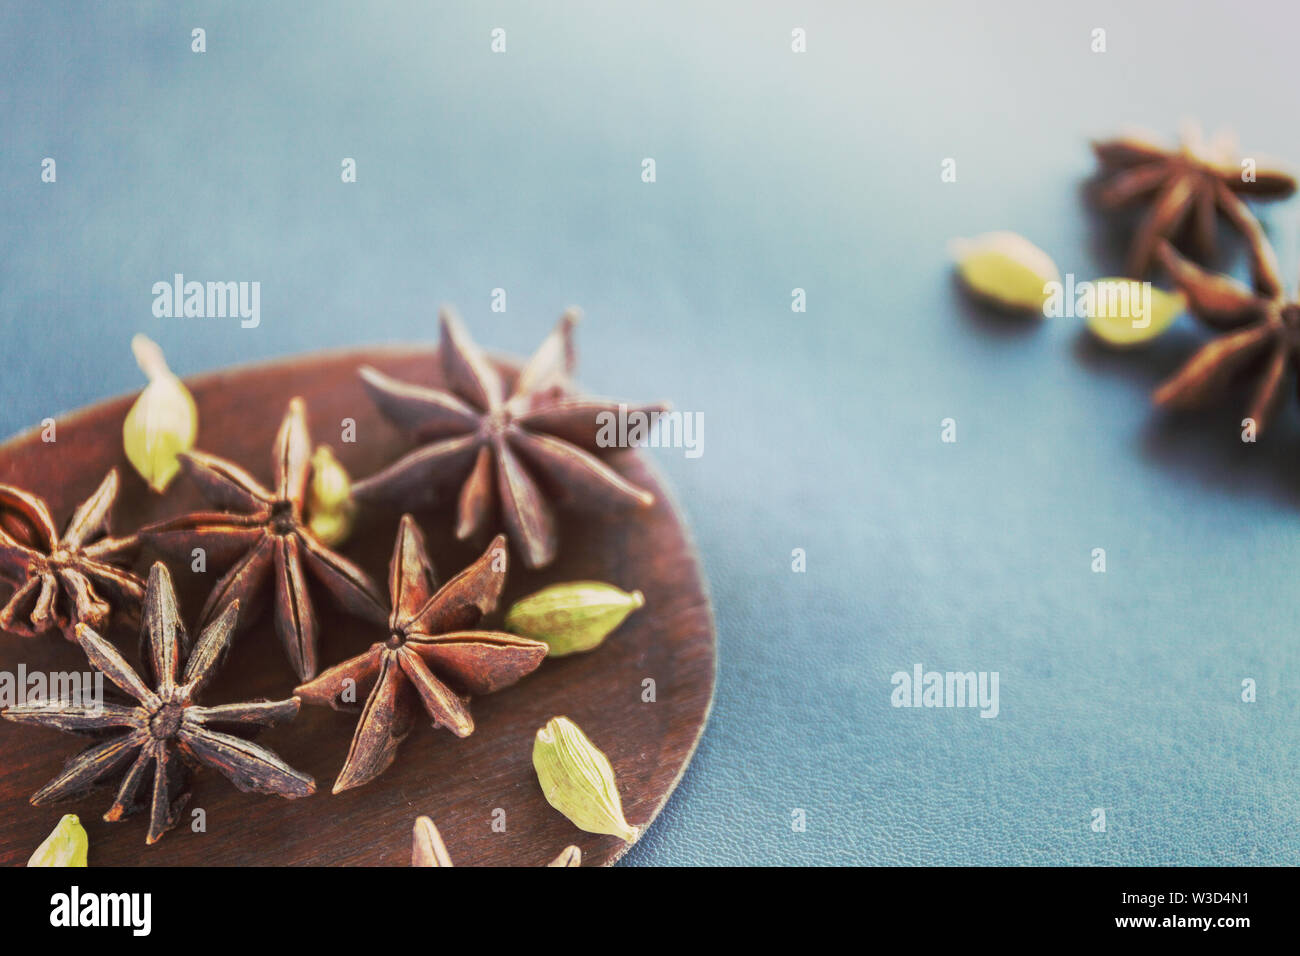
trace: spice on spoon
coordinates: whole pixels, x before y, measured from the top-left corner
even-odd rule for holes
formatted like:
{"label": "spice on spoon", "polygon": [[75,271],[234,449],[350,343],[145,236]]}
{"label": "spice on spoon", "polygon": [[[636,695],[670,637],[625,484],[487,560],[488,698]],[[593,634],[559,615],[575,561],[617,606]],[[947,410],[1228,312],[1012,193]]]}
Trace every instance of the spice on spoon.
{"label": "spice on spoon", "polygon": [[190,392],[170,370],[158,345],[141,333],[132,338],[131,346],[137,362],[149,381],[128,412],[123,425],[123,441],[126,458],[156,493],[164,492],[181,468],[177,455],[194,447],[198,424],[197,408]]}
{"label": "spice on spoon", "polygon": [[56,827],[31,856],[27,863],[27,867],[86,867],[89,846],[87,833],[75,814],[65,814]]}
{"label": "spice on spoon", "polygon": [[495,609],[505,582],[507,551],[504,536],[498,536],[472,565],[439,588],[419,527],[408,514],[401,521],[390,566],[389,583],[392,610],[388,623],[388,636],[364,653],[331,668],[294,691],[305,701],[353,711],[362,688],[370,687],[347,756],[332,791],[338,793],[370,782],[391,765],[400,742],[412,731],[421,704],[434,723],[464,738],[475,730],[465,695],[483,695],[508,687],[537,668],[546,655],[546,644],[503,633],[476,629],[483,617]]}
{"label": "spice on spoon", "polygon": [[220,553],[234,551],[241,555],[214,587],[200,614],[200,627],[210,622],[234,599],[248,608],[266,585],[275,588],[275,628],[295,673],[303,680],[313,677],[318,671],[318,623],[308,584],[308,574],[345,610],[357,617],[379,623],[387,618],[378,588],[364,571],[320,541],[307,524],[304,512],[310,468],[310,443],[303,400],[292,399],[276,437],[272,455],[272,488],[267,488],[244,469],[222,458],[196,451],[180,455],[183,470],[218,511],[198,512],[155,523],[140,530],[140,538],[176,560],[189,560],[192,548],[200,547]]}
{"label": "spice on spoon", "polygon": [[623,477],[594,454],[599,451],[600,416],[663,411],[666,405],[634,406],[572,394],[571,376],[577,362],[571,332],[579,317],[575,309],[567,313],[522,370],[511,390],[451,310],[442,310],[439,359],[448,388],[434,388],[398,381],[366,365],[359,370],[363,383],[383,414],[427,443],[376,474],[354,483],[357,501],[387,500],[413,507],[449,489],[445,483],[458,483],[456,536],[465,541],[495,524],[497,512],[528,568],[542,568],[554,561],[558,546],[556,518],[547,492],[559,492],[565,504],[605,511],[653,504],[654,495]]}
{"label": "spice on spoon", "polygon": [[554,860],[547,864],[548,867],[581,867],[582,859],[581,849],[575,845],[570,845],[563,850]]}
{"label": "spice on spoon", "polygon": [[411,867],[452,867],[453,864],[440,833],[430,817],[421,815],[416,819],[413,830]]}
{"label": "spice on spoon", "polygon": [[351,494],[351,482],[348,474],[329,446],[323,444],[317,446],[311,460],[311,475],[305,507],[309,529],[326,546],[333,547],[345,541],[352,529],[356,510]]}
{"label": "spice on spoon", "polygon": [[[412,843],[412,867],[450,867],[454,866],[440,833],[430,817],[422,815],[416,819],[413,830]],[[553,860],[546,865],[549,867],[580,867],[582,857],[580,848],[570,844]]]}
{"label": "spice on spoon", "polygon": [[120,777],[118,794],[103,819],[110,822],[120,820],[144,802],[149,806],[148,844],[153,844],[177,824],[189,796],[190,766],[205,765],[224,775],[241,791],[273,794],[292,799],[314,793],[315,781],[246,737],[251,731],[292,719],[298,713],[299,699],[199,706],[197,696],[219,669],[234,629],[239,603],[232,603],[200,634],[192,654],[185,653],[188,643],[168,570],[160,561],[151,568],[144,606],[144,658],[147,682],[110,643],[85,624],[78,624],[75,636],[91,663],[132,699],[133,703],[90,702],[65,698],[19,705],[0,711],[3,719],[75,733],[110,734],[69,760],[61,773],[30,798],[34,806],[80,797],[96,785]]}
{"label": "spice on spoon", "polygon": [[580,829],[588,832],[616,835],[631,845],[637,838],[640,830],[626,822],[612,767],[608,759],[573,721],[563,716],[552,719],[535,734],[533,761],[540,785],[549,803]]}
{"label": "spice on spoon", "polygon": [[507,613],[505,623],[506,631],[546,642],[549,647],[549,656],[558,657],[590,650],[596,647],[633,612],[644,605],[644,597],[639,590],[628,593],[610,584],[592,581],[579,581],[552,585],[522,599],[514,604]]}
{"label": "spice on spoon", "polygon": [[58,533],[48,506],[42,498],[12,486],[0,484],[0,577],[14,583],[15,591],[0,611],[0,629],[24,636],[34,636],[59,628],[70,642],[76,639],[72,630],[79,622],[102,629],[115,609],[134,616],[144,595],[144,581],[121,565],[129,563],[138,543],[135,536],[115,537],[108,534],[109,518],[119,487],[116,469],[109,471],[94,493],[76,509],[62,535]]}

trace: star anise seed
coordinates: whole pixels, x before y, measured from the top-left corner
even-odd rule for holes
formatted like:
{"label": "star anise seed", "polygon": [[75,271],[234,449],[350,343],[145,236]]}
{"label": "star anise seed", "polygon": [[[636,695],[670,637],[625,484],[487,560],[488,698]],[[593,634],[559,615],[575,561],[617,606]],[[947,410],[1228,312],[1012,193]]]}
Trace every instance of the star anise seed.
{"label": "star anise seed", "polygon": [[392,763],[398,746],[410,732],[421,704],[436,726],[444,726],[461,738],[473,733],[474,723],[467,706],[468,694],[484,695],[508,686],[537,668],[547,654],[547,644],[500,632],[475,630],[483,617],[495,609],[506,578],[506,538],[499,534],[475,563],[439,588],[420,530],[410,514],[401,520],[388,577],[392,603],[388,639],[375,643],[368,651],[331,668],[294,691],[303,701],[351,711],[360,689],[370,686],[345,763],[333,787],[334,794],[372,781]]}
{"label": "star anise seed", "polygon": [[1249,244],[1256,278],[1254,290],[1227,276],[1211,273],[1181,257],[1166,241],[1159,246],[1158,255],[1179,289],[1186,295],[1190,311],[1206,325],[1225,334],[1203,346],[1182,368],[1156,390],[1152,397],[1157,405],[1175,408],[1195,407],[1222,389],[1241,371],[1251,368],[1261,369],[1247,416],[1255,420],[1257,433],[1263,433],[1280,396],[1289,366],[1300,370],[1300,300],[1286,298],[1273,265],[1274,257],[1266,239],[1260,234]]}
{"label": "star anise seed", "polygon": [[1214,257],[1217,219],[1220,213],[1246,239],[1259,228],[1257,220],[1239,196],[1261,199],[1283,198],[1296,191],[1295,177],[1278,168],[1257,168],[1252,179],[1244,178],[1232,139],[1223,135],[1207,146],[1196,126],[1186,128],[1179,149],[1168,149],[1140,134],[1092,144],[1102,169],[1097,198],[1101,206],[1111,209],[1142,203],[1150,203],[1131,244],[1126,266],[1129,275],[1141,278],[1151,265],[1158,244],[1190,228],[1198,255],[1206,262]]}
{"label": "star anise seed", "polygon": [[[440,314],[441,338],[439,357],[448,390],[399,382],[368,366],[360,369],[362,380],[383,415],[428,443],[380,472],[353,485],[357,500],[387,500],[407,504],[435,497],[451,482],[459,482],[456,534],[462,541],[495,524],[498,510],[527,567],[537,569],[552,562],[557,550],[556,520],[547,494],[567,504],[603,510],[653,504],[653,494],[629,481],[597,457],[600,415],[618,415],[619,402],[572,395],[570,380],[576,361],[571,332],[579,313],[568,311],[523,369],[508,396],[502,377],[467,333],[458,317],[445,308]],[[665,404],[631,407],[628,414],[664,411]]]}
{"label": "star anise seed", "polygon": [[229,602],[238,598],[247,609],[269,578],[274,577],[276,630],[299,680],[309,679],[317,673],[318,624],[308,587],[306,569],[345,610],[364,619],[382,622],[386,616],[378,587],[361,569],[320,542],[306,524],[303,511],[310,465],[311,447],[302,399],[292,399],[275,441],[272,463],[274,491],[269,490],[238,465],[198,451],[179,455],[183,471],[220,512],[197,512],[150,525],[140,531],[141,538],[177,560],[188,560],[191,549],[199,545],[222,552],[236,547],[242,554],[215,586],[201,612],[200,626],[207,623]]}
{"label": "star anise seed", "polygon": [[59,535],[45,500],[10,485],[0,485],[0,576],[15,582],[15,591],[0,611],[0,629],[25,636],[33,636],[58,627],[69,641],[75,640],[73,629],[78,622],[102,629],[114,607],[135,614],[144,595],[144,582],[136,575],[113,562],[128,562],[138,542],[135,536],[115,537],[108,534],[108,518],[119,488],[117,471],[110,470],[95,492],[75,510],[63,534]]}
{"label": "star anise seed", "polygon": [[[169,573],[160,561],[150,570],[141,629],[148,635],[147,671],[153,679],[152,689],[109,642],[83,623],[76,626],[76,639],[92,664],[135,701],[131,704],[62,699],[11,707],[0,712],[8,720],[82,734],[111,735],[72,758],[61,773],[30,799],[35,806],[78,797],[102,782],[121,776],[116,798],[103,818],[115,822],[148,804],[151,817],[146,841],[152,845],[176,824],[187,800],[190,771],[202,765],[218,770],[240,790],[294,798],[314,793],[314,779],[293,769],[272,752],[245,739],[251,730],[294,718],[301,704],[297,698],[199,707],[197,694],[219,669],[237,620],[238,602],[231,602],[200,635],[193,653],[186,661],[186,638]],[[142,798],[141,791],[150,772],[153,781]]]}

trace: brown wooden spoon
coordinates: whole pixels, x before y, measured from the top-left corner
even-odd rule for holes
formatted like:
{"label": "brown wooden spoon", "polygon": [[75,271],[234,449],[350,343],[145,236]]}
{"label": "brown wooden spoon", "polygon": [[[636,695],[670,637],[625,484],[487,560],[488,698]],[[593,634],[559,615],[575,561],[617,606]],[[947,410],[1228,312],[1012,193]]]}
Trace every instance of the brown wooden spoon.
{"label": "brown wooden spoon", "polygon": [[[580,846],[584,865],[610,864],[628,849],[621,839],[580,832],[544,800],[531,763],[534,733],[552,717],[567,714],[607,754],[614,766],[628,821],[644,828],[662,809],[695,750],[710,711],[717,648],[706,584],[688,531],[660,475],[642,451],[618,451],[606,459],[626,477],[655,494],[654,506],[598,517],[561,512],[561,549],[555,564],[535,573],[513,560],[498,616],[515,600],[553,582],[595,579],[644,592],[645,604],[593,652],[549,660],[515,686],[474,701],[475,732],[463,740],[420,720],[389,769],[369,786],[334,796],[328,790],[346,755],[355,715],[305,707],[296,719],[259,737],[293,766],[324,782],[316,795],[291,802],[237,791],[213,774],[197,773],[184,819],[166,841],[145,847],[138,818],[110,824],[99,819],[113,794],[95,793],[58,807],[32,807],[28,800],[80,747],[66,735],[0,721],[0,865],[22,865],[66,811],[78,813],[90,836],[90,865],[407,865],[414,819],[428,814],[455,849],[456,865],[545,865],[569,844]],[[405,381],[442,385],[433,348],[400,346],[329,352],[210,373],[186,381],[199,406],[199,449],[237,462],[262,481],[270,480],[267,454],[285,407],[295,394],[305,399],[312,440],[330,445],[354,479],[373,473],[416,445],[381,417],[356,374],[366,364]],[[29,431],[0,446],[0,480],[44,495],[60,524],[112,466],[119,469],[123,484],[111,519],[114,533],[129,533],[150,522],[206,507],[198,492],[180,477],[163,495],[153,494],[125,460],[120,429],[134,396],[123,396],[58,418],[55,443]],[[297,682],[277,642],[269,608],[237,636],[228,663],[205,693],[211,702],[285,697]],[[0,670],[12,673],[84,672],[91,669],[77,647],[58,637],[35,639],[0,633]],[[341,551],[382,582],[401,511],[366,508]],[[454,540],[454,500],[415,512],[440,579],[445,580],[476,558],[475,545]],[[315,594],[321,622],[321,663],[328,667],[384,637],[372,626],[333,608],[325,594]],[[185,621],[192,626],[221,566],[198,573],[180,564],[171,567]],[[133,662],[137,635],[118,624],[107,633]],[[341,440],[347,419],[355,421],[355,443]],[[143,570],[152,556],[145,549],[136,566]]]}

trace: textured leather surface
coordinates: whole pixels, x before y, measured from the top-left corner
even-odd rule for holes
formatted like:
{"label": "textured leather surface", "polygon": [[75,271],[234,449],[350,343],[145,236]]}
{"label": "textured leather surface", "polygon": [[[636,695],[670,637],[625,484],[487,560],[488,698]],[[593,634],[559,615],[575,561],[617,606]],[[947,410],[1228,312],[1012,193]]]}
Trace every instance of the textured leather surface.
{"label": "textured leather surface", "polygon": [[[944,247],[949,238],[1009,227],[1026,235],[1082,279],[1116,272],[1121,257],[1081,204],[1077,186],[1090,167],[1087,138],[1135,121],[1171,134],[1185,115],[1236,126],[1245,146],[1300,161],[1294,58],[1297,15],[1277,7],[1268,30],[1224,4],[956,4],[646,5],[415,5],[387,20],[377,8],[324,3],[180,13],[161,3],[129,16],[105,5],[7,4],[1,13],[0,315],[5,335],[0,430],[9,433],[62,410],[139,386],[126,343],[147,330],[180,373],[341,344],[433,339],[435,304],[455,301],[485,345],[524,353],[571,301],[583,305],[582,378],[593,391],[673,402],[705,416],[704,456],[657,451],[694,526],[716,601],[721,662],[713,720],[676,796],[627,860],[632,863],[1296,863],[1300,839],[1297,573],[1300,569],[1297,416],[1289,407],[1264,443],[1237,441],[1238,405],[1172,422],[1152,413],[1146,395],[1200,340],[1188,321],[1148,351],[1115,357],[1092,348],[1075,320],[1001,320],[967,304],[952,285]],[[152,318],[150,286],[180,270],[196,280],[260,280],[263,324]],[[1000,672],[1000,714],[890,707],[891,673],[926,668]],[[1267,213],[1291,280],[1298,199]],[[508,28],[508,53],[489,54],[491,27]],[[42,157],[57,157],[58,185],[38,182]],[[790,54],[792,27],[808,29],[809,53]],[[191,27],[207,28],[208,53],[189,52]],[[339,183],[341,158],[357,158],[358,183]],[[1107,29],[1108,53],[1089,53],[1090,30]],[[939,182],[943,158],[957,159],[958,182]],[[808,312],[790,312],[792,288],[807,289]],[[656,158],[657,183],[641,183],[641,158]],[[791,549],[807,549],[807,573],[791,573]],[[495,287],[509,293],[505,315],[487,308]],[[1094,547],[1107,549],[1107,573],[1089,571]],[[1239,701],[1246,677],[1258,681],[1258,703]],[[957,420],[957,444],[939,442],[946,417]],[[1089,829],[1094,807],[1106,808],[1107,832]]]}

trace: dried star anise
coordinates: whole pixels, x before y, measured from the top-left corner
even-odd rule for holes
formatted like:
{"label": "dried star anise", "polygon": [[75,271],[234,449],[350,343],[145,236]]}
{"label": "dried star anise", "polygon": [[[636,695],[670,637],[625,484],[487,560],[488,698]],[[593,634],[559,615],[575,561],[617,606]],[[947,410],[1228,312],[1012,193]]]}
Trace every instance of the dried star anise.
{"label": "dried star anise", "polygon": [[453,864],[440,833],[430,817],[421,815],[415,821],[412,837],[412,867],[452,867]]}
{"label": "dried star anise", "polygon": [[1194,407],[1224,387],[1237,373],[1264,361],[1248,414],[1255,422],[1257,433],[1262,433],[1280,394],[1289,365],[1300,370],[1300,301],[1286,298],[1275,268],[1273,252],[1262,234],[1255,235],[1250,245],[1254,276],[1254,290],[1227,276],[1211,273],[1184,259],[1167,243],[1161,243],[1157,253],[1179,289],[1187,296],[1189,310],[1208,327],[1227,333],[1203,346],[1181,369],[1154,392],[1153,399],[1158,405],[1176,408]]}
{"label": "dried star anise", "polygon": [[545,643],[497,632],[475,630],[483,616],[495,609],[506,578],[506,540],[499,534],[475,563],[438,589],[433,567],[427,555],[422,533],[409,514],[402,518],[390,566],[389,583],[392,601],[388,639],[372,645],[368,651],[325,671],[316,679],[294,690],[306,703],[326,704],[340,710],[355,710],[358,690],[371,685],[345,763],[333,788],[334,793],[366,784],[392,764],[398,745],[410,732],[421,703],[436,726],[444,726],[461,738],[473,733],[474,723],[462,694],[484,695],[509,686],[538,667],[548,652]]}
{"label": "dried star anise", "polygon": [[[439,831],[430,817],[422,815],[417,818],[413,827],[411,863],[411,867],[453,867],[454,865]],[[547,867],[580,867],[582,859],[581,849],[575,845],[569,845],[549,863]]]}
{"label": "dried star anise", "polygon": [[1191,229],[1198,255],[1206,261],[1214,256],[1217,215],[1221,213],[1235,229],[1247,238],[1258,228],[1257,220],[1238,194],[1260,199],[1284,198],[1296,190],[1296,180],[1286,171],[1270,168],[1256,170],[1252,179],[1245,179],[1236,154],[1235,143],[1225,136],[1206,146],[1198,127],[1188,126],[1178,149],[1167,149],[1140,134],[1092,144],[1103,173],[1096,198],[1102,206],[1112,209],[1140,202],[1151,203],[1132,241],[1125,270],[1134,277],[1141,277],[1150,266],[1159,241],[1173,238],[1185,228]]}
{"label": "dried star anise", "polygon": [[308,679],[317,673],[317,623],[304,571],[305,567],[344,609],[362,618],[380,622],[386,618],[378,586],[358,567],[321,543],[308,528],[303,513],[311,454],[303,400],[293,398],[276,437],[272,459],[274,491],[268,490],[240,466],[200,451],[180,454],[182,469],[212,504],[224,511],[194,513],[150,525],[139,532],[142,539],[178,559],[187,560],[193,546],[209,546],[221,550],[236,545],[244,553],[214,587],[200,614],[200,626],[207,623],[230,601],[238,598],[247,610],[270,575],[275,575],[275,627],[298,678]]}
{"label": "dried star anise", "polygon": [[[297,698],[199,707],[195,697],[218,669],[227,650],[238,612],[238,602],[229,605],[200,635],[192,655],[185,661],[186,633],[178,612],[170,576],[161,562],[150,570],[141,633],[148,636],[147,672],[155,685],[152,690],[113,646],[84,624],[76,627],[76,638],[92,664],[135,701],[131,704],[61,699],[12,707],[0,712],[5,719],[76,733],[117,733],[74,756],[59,775],[30,799],[34,806],[73,798],[124,770],[116,798],[103,819],[117,821],[148,803],[151,812],[147,842],[152,844],[177,823],[188,796],[189,772],[203,764],[225,775],[240,791],[267,793],[293,798],[314,793],[314,779],[293,769],[272,752],[247,740],[242,734],[295,717],[300,705]],[[152,785],[146,798],[137,797],[152,768]]]}
{"label": "dried star anise", "polygon": [[[137,543],[134,536],[120,538],[107,535],[108,518],[119,487],[116,469],[110,470],[96,491],[76,509],[61,537],[46,503],[41,498],[11,486],[0,484],[0,576],[14,581],[16,590],[0,612],[0,629],[31,637],[58,626],[69,641],[75,640],[73,629],[78,622],[102,629],[111,614],[114,605],[134,615],[144,594],[144,582],[136,575],[111,562],[126,560]],[[98,592],[102,589],[113,604]]]}
{"label": "dried star anise", "polygon": [[[598,508],[652,505],[654,495],[624,478],[592,453],[598,450],[599,416],[619,414],[619,402],[571,395],[570,378],[576,362],[571,334],[578,313],[568,311],[523,369],[508,396],[501,377],[452,312],[444,309],[440,315],[441,337],[439,357],[450,391],[399,382],[368,366],[359,370],[364,383],[384,415],[429,443],[380,472],[353,485],[357,500],[384,499],[406,504],[408,496],[431,496],[444,489],[443,482],[460,482],[456,536],[466,540],[492,523],[498,504],[507,530],[529,568],[540,568],[553,561],[557,549],[556,518],[542,490],[570,505]],[[628,414],[662,411],[665,405],[625,407]]]}

